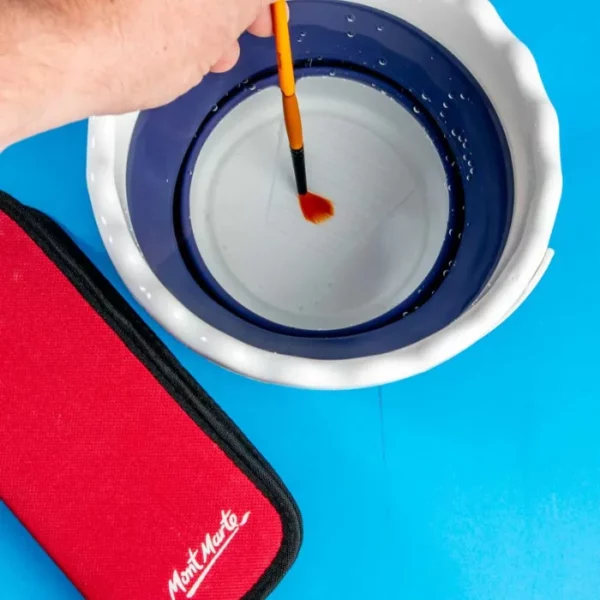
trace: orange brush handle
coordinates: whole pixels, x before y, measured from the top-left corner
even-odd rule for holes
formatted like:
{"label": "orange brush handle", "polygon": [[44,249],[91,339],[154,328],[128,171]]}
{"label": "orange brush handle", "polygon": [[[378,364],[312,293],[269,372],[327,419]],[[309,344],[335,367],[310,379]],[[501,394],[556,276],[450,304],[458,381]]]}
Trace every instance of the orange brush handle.
{"label": "orange brush handle", "polygon": [[295,94],[295,79],[288,18],[287,2],[284,0],[278,0],[271,5],[271,10],[274,29],[280,87],[284,96],[291,96]]}
{"label": "orange brush handle", "polygon": [[299,107],[295,93],[295,79],[288,18],[287,2],[283,0],[277,0],[271,7],[277,56],[277,62],[280,86],[283,96],[283,104],[286,128],[291,148],[296,151],[304,147],[302,125]]}
{"label": "orange brush handle", "polygon": [[304,145],[302,124],[298,101],[295,94],[291,96],[283,96],[283,105],[285,124],[290,146],[292,150],[298,150],[302,149]]}

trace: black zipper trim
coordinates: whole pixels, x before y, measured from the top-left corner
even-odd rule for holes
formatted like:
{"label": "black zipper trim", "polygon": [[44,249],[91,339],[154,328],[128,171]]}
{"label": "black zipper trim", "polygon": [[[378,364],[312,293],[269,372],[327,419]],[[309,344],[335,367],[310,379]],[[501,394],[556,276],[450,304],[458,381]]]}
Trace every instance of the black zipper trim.
{"label": "black zipper trim", "polygon": [[100,272],[60,226],[40,211],[26,207],[4,192],[0,191],[0,210],[4,212],[23,229],[34,242],[62,272],[83,297],[111,328],[188,415],[225,453],[274,507],[282,517],[283,537],[281,546],[273,562],[242,600],[263,600],[271,593],[294,563],[302,542],[302,518],[297,504],[273,468],[225,413],[183,367],[143,320]]}

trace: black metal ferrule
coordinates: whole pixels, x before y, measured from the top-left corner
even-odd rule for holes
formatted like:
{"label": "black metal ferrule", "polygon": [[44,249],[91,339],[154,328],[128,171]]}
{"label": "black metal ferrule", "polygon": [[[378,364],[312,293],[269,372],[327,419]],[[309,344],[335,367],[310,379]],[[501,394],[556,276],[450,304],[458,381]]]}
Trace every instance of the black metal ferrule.
{"label": "black metal ferrule", "polygon": [[308,192],[304,148],[301,148],[297,150],[291,149],[291,153],[297,189],[298,195],[304,195]]}

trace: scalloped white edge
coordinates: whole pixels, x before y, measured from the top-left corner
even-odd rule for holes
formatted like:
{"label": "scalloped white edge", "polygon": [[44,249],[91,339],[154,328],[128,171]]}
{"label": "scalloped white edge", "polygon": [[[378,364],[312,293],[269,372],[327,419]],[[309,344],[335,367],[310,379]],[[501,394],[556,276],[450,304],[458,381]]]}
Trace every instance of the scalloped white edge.
{"label": "scalloped white edge", "polygon": [[199,353],[228,369],[258,380],[304,388],[333,390],[367,387],[400,380],[426,371],[450,359],[477,342],[503,322],[524,300],[538,283],[554,254],[548,246],[559,205],[562,189],[558,118],[544,88],[536,63],[530,52],[507,28],[488,0],[367,0],[362,2],[403,18],[435,38],[456,55],[478,80],[493,102],[506,133],[512,154],[515,179],[515,215],[505,250],[489,285],[469,310],[447,328],[412,346],[385,354],[357,359],[326,361],[280,355],[255,348],[209,326],[186,309],[158,280],[145,261],[129,228],[122,172],[128,144],[121,143],[131,130],[136,115],[99,117],[90,119],[88,147],[88,185],[94,211],[103,241],[118,272],[140,304],[171,333]]}

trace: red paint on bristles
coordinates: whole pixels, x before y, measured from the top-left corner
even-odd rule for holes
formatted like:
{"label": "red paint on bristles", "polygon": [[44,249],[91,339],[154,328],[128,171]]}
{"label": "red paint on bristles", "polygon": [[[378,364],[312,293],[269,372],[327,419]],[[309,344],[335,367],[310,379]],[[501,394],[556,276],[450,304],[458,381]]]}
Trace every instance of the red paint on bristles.
{"label": "red paint on bristles", "polygon": [[309,192],[299,196],[299,201],[301,209],[305,219],[310,222],[316,224],[321,224],[334,216],[335,212],[333,203],[325,198]]}

